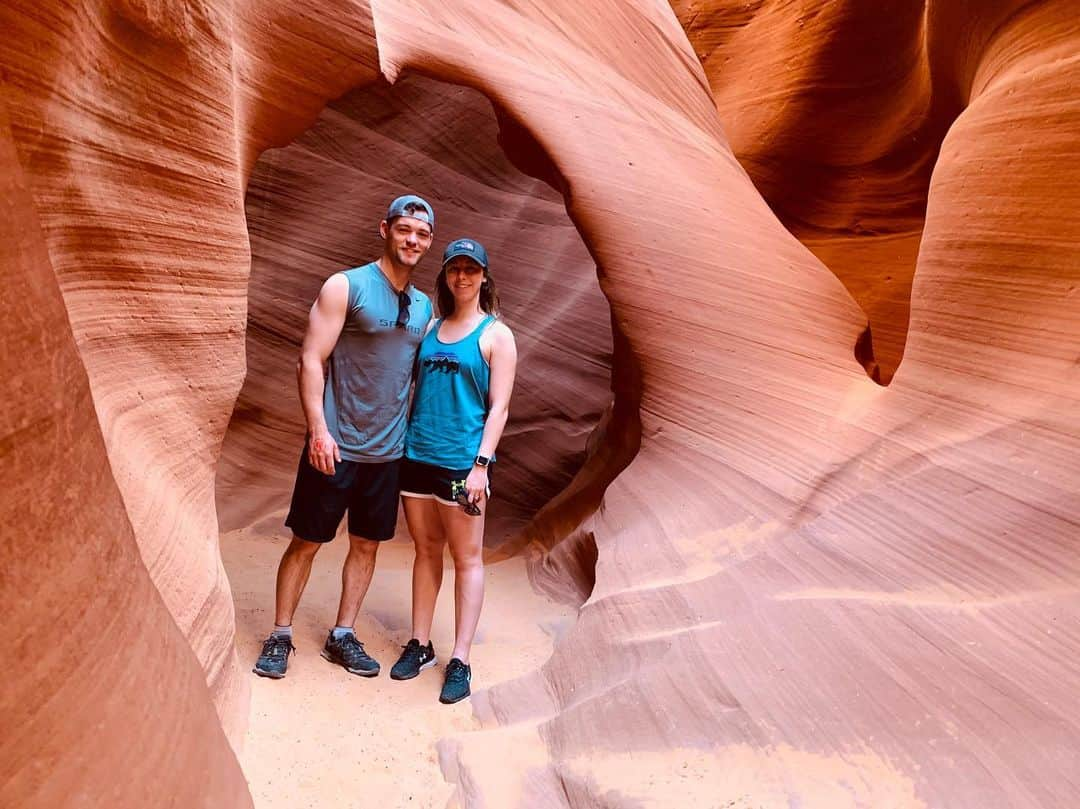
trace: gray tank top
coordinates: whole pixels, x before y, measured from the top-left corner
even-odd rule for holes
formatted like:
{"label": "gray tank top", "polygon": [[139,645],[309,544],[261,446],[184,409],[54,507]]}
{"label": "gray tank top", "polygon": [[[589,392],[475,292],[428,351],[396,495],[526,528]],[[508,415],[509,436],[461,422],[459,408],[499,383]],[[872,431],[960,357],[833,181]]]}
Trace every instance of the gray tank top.
{"label": "gray tank top", "polygon": [[407,326],[402,328],[396,326],[399,310],[398,293],[375,262],[343,272],[349,283],[348,307],[345,324],[329,359],[329,371],[324,394],[324,413],[330,433],[338,444],[343,460],[371,463],[393,460],[402,457],[406,424],[406,411],[412,374],[419,344],[432,314],[431,300],[411,284],[405,288],[411,299]]}

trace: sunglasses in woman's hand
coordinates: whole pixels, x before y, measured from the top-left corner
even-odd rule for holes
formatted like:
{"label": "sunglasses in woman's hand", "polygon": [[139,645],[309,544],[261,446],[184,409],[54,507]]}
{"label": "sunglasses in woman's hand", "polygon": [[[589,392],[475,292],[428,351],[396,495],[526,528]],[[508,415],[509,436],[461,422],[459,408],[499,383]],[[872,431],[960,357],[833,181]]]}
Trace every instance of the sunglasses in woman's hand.
{"label": "sunglasses in woman's hand", "polygon": [[453,498],[459,505],[465,513],[471,516],[479,516],[483,513],[478,506],[470,500],[464,480],[456,480],[451,482],[451,492]]}

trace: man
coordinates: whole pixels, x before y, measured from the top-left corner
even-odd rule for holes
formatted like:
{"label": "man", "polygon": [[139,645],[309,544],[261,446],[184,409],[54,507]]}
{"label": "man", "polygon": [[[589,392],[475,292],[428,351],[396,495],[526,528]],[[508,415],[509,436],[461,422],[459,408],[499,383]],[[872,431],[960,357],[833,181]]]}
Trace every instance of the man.
{"label": "man", "polygon": [[292,645],[292,618],[320,546],[332,540],[347,509],[350,548],[342,572],[342,591],[336,623],[325,643],[322,656],[357,676],[376,676],[381,668],[355,636],[354,622],[372,577],[379,543],[393,536],[397,517],[399,465],[403,452],[408,396],[418,346],[433,313],[430,299],[410,284],[411,273],[433,242],[434,209],[418,196],[402,196],[392,202],[380,227],[385,252],[377,261],[329,277],[312,307],[298,365],[299,392],[307,424],[307,438],[286,523],[294,533],[277,572],[275,628],[265,642],[254,669],[258,676],[284,678]]}

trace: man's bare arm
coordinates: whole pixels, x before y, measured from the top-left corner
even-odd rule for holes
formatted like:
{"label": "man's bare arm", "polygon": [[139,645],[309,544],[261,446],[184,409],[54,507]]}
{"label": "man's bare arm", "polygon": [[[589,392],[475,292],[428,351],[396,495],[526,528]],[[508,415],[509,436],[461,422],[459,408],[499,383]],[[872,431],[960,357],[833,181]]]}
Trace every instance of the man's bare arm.
{"label": "man's bare arm", "polygon": [[335,461],[341,461],[339,448],[329,432],[325,419],[323,404],[325,385],[324,366],[336,344],[346,319],[349,285],[346,277],[340,273],[330,277],[324,284],[310,311],[308,327],[304,337],[297,366],[299,392],[308,430],[308,459],[312,466],[329,476],[335,473]]}

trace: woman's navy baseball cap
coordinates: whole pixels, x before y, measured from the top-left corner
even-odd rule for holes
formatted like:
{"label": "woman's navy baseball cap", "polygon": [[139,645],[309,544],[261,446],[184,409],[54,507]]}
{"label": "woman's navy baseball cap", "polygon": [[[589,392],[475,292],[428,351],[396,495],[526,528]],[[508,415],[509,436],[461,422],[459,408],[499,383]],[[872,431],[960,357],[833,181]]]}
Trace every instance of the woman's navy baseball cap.
{"label": "woman's navy baseball cap", "polygon": [[478,242],[469,238],[459,238],[448,245],[444,253],[442,265],[444,266],[452,259],[459,256],[464,256],[472,259],[484,269],[488,269],[488,259],[485,248]]}
{"label": "woman's navy baseball cap", "polygon": [[[428,223],[433,231],[435,227],[435,219],[433,209],[429,203],[417,195],[405,195],[397,198],[390,204],[385,218],[387,222],[401,216],[408,216]],[[406,207],[411,204],[423,209],[406,212]]]}

